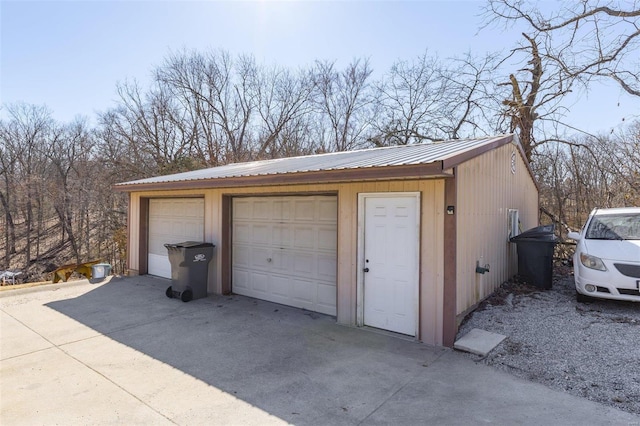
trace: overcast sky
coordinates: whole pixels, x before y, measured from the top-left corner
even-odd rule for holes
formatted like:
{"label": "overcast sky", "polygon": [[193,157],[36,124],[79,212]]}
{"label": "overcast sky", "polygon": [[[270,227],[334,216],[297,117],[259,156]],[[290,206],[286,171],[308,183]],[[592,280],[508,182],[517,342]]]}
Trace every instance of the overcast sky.
{"label": "overcast sky", "polygon": [[[412,60],[427,50],[443,58],[471,51],[481,53],[512,48],[520,33],[516,30],[487,29],[479,32],[482,1],[315,1],[183,1],[2,1],[0,2],[1,36],[0,100],[4,104],[22,101],[30,104],[47,105],[58,120],[69,121],[78,115],[90,117],[115,105],[117,82],[135,78],[143,83],[149,81],[152,68],[162,62],[169,52],[184,48],[201,50],[220,48],[234,54],[252,54],[259,62],[293,67],[310,65],[315,59],[337,60],[340,67],[354,58],[369,58],[377,75],[384,73],[398,59]],[[566,105],[572,110],[566,121],[591,132],[606,131],[620,124],[623,118],[629,121],[640,112],[639,101],[622,93],[617,86],[611,84],[597,88]]]}

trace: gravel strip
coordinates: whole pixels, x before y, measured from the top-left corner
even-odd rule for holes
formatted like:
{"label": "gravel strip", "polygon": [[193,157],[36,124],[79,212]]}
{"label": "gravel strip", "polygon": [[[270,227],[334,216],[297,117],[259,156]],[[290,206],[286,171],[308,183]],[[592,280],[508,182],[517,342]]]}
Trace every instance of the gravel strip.
{"label": "gravel strip", "polygon": [[640,415],[640,303],[599,300],[587,303],[576,303],[573,276],[567,275],[555,277],[552,290],[541,290],[515,281],[504,284],[465,319],[458,334],[459,338],[474,328],[507,335],[506,339],[485,357],[467,354],[470,358],[523,378],[540,383],[552,388]]}

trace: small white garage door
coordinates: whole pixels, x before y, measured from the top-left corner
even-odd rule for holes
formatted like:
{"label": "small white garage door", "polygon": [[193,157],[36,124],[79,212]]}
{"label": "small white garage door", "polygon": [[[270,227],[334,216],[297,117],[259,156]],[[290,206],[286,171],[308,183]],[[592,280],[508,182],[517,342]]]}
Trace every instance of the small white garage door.
{"label": "small white garage door", "polygon": [[285,196],[281,197],[254,197],[233,199],[232,268],[232,292],[239,294],[331,315],[336,315],[337,210],[337,196]]}
{"label": "small white garage door", "polygon": [[171,268],[165,243],[174,243],[186,241],[203,241],[204,235],[204,200],[200,198],[169,198],[165,199],[149,199],[148,273],[159,277],[171,278]]}

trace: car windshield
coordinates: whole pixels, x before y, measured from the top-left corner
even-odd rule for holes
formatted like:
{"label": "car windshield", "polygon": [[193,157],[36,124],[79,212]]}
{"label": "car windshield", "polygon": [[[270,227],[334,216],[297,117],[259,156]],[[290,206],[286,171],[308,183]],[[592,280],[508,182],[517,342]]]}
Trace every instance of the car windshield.
{"label": "car windshield", "polygon": [[615,240],[633,240],[640,239],[640,213],[626,213],[624,214],[598,215],[594,216],[590,223],[586,233],[586,239],[592,239]]}

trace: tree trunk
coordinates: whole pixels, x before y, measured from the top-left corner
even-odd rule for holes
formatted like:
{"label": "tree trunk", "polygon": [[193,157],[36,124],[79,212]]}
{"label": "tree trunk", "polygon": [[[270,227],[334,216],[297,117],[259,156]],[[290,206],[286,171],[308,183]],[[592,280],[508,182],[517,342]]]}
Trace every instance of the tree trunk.
{"label": "tree trunk", "polygon": [[15,226],[8,201],[2,193],[0,193],[0,201],[5,211],[5,221],[6,225],[4,234],[5,240],[5,246],[4,269],[10,269],[10,264],[11,254],[14,254],[16,252],[15,247]]}

